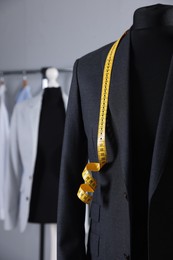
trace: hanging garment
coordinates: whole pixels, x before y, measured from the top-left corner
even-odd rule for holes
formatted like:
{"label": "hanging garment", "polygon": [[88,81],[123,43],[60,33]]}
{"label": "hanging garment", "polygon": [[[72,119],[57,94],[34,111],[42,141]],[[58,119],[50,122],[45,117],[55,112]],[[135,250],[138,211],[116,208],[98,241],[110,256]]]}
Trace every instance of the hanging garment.
{"label": "hanging garment", "polygon": [[30,207],[29,222],[46,224],[47,223],[57,223],[57,192],[59,184],[59,178],[60,162],[64,129],[65,117],[65,111],[60,87],[58,88],[53,87],[53,88],[48,87],[44,91],[42,102],[40,117],[37,150],[37,154],[33,178],[32,192],[31,196]]}
{"label": "hanging garment", "polygon": [[[172,258],[173,217],[173,114],[173,59],[171,51],[168,67],[163,61],[159,59],[161,72],[166,68],[166,78],[161,81],[162,85],[157,84],[149,89],[143,89],[146,95],[152,93],[151,110],[145,110],[140,114],[143,99],[132,92],[141,86],[140,78],[135,80],[139,86],[131,84],[131,72],[130,67],[132,59],[131,44],[131,28],[119,44],[113,64],[109,94],[106,122],[106,136],[107,162],[100,172],[91,172],[97,183],[91,204],[90,214],[91,220],[87,250],[85,250],[85,237],[84,226],[85,204],[78,199],[77,194],[79,187],[84,181],[81,174],[87,162],[98,162],[97,142],[103,72],[107,56],[114,43],[105,46],[79,59],[75,63],[66,119],[59,186],[57,229],[57,260],[75,259],[90,260],[122,260],[127,259],[136,260],[160,260]],[[153,62],[150,71],[150,77],[145,77],[146,67],[142,70],[145,79],[156,83],[160,75],[153,77],[153,71],[158,62],[158,53],[151,53],[150,58]],[[149,12],[145,26],[151,23],[153,15],[157,9],[160,15],[160,6],[147,7],[140,11]],[[168,15],[162,20],[171,22],[173,7],[168,5]],[[172,39],[173,31],[172,26],[168,25],[165,31],[169,32],[167,39]],[[146,115],[153,119],[150,129],[145,123]],[[141,51],[141,63],[143,64],[145,53]],[[153,50],[159,41],[155,41],[152,45]],[[140,13],[142,23],[144,20],[144,13]],[[139,150],[139,143],[134,145],[139,139],[142,144]],[[155,19],[154,24],[158,22],[160,27],[160,19]],[[142,120],[142,129],[137,128]],[[143,27],[138,33],[146,32]],[[131,253],[131,243],[133,247],[133,257]],[[131,241],[137,237],[140,241]],[[138,210],[138,206],[142,211],[142,215]],[[144,249],[141,245],[144,240]],[[136,251],[139,251],[136,259]],[[131,102],[138,99],[136,103]],[[135,124],[135,120],[140,120]]]}
{"label": "hanging garment", "polygon": [[29,85],[26,86],[19,90],[19,91],[16,98],[16,103],[18,103],[28,99],[32,98],[31,89]]}
{"label": "hanging garment", "polygon": [[5,85],[1,85],[0,88],[0,219],[3,220],[4,218],[4,189],[5,179],[7,172],[8,155],[9,149],[9,118],[7,109],[5,103],[5,93],[6,89]]}
{"label": "hanging garment", "polygon": [[[33,180],[33,176],[35,168],[35,164],[37,153],[37,148],[39,127],[39,123],[42,101],[43,93],[43,89],[40,94],[30,99],[15,105],[12,116],[10,130],[10,160],[9,167],[5,189],[5,226],[4,226],[7,231],[15,227],[18,222],[20,231],[23,232],[25,229],[28,221],[32,189]],[[67,98],[65,93],[62,93],[63,100],[66,108]]]}

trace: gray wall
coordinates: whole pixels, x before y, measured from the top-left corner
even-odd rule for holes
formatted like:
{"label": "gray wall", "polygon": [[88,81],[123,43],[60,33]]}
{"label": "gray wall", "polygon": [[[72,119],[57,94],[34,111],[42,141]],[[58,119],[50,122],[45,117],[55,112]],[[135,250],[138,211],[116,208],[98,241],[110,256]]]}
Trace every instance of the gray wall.
{"label": "gray wall", "polygon": [[[147,0],[118,0],[90,0],[86,1],[82,0],[76,0],[70,1],[64,0],[60,1],[56,0],[0,0],[0,70],[23,69],[33,69],[51,65],[58,67],[71,68],[75,60],[79,57],[106,44],[115,40],[127,29],[131,26],[134,10],[142,6],[149,5],[157,3],[157,1]],[[39,226],[35,225],[29,224],[25,232],[21,235],[17,229],[9,232],[3,230],[3,223],[0,221],[0,260],[38,260],[39,232]],[[13,77],[6,77],[8,92],[8,97],[7,99],[9,110],[12,110],[15,95],[21,83],[21,77],[11,76]],[[35,78],[30,76],[33,93],[40,87],[40,74]],[[46,260],[49,260],[49,234],[48,227],[46,227]],[[160,1],[164,4],[171,4],[172,0],[168,1]],[[69,88],[69,79],[64,87]]]}
{"label": "gray wall", "polygon": [[[75,0],[71,1],[65,0],[6,0],[0,0],[0,70],[9,69],[36,68],[41,66],[54,65],[62,67],[71,67],[75,59],[86,53],[114,40],[122,34],[131,24],[134,10],[140,6],[153,4],[158,2],[151,0],[144,0],[140,1],[136,0],[106,0]],[[172,0],[160,2],[171,4]]]}

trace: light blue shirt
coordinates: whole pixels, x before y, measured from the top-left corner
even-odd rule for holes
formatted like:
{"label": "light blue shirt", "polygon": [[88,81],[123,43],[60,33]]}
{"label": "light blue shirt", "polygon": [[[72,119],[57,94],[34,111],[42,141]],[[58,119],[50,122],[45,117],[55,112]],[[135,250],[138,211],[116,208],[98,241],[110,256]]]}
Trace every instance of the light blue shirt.
{"label": "light blue shirt", "polygon": [[27,85],[27,86],[21,89],[20,90],[18,93],[16,100],[16,103],[19,103],[25,100],[32,98],[31,90],[29,85]]}

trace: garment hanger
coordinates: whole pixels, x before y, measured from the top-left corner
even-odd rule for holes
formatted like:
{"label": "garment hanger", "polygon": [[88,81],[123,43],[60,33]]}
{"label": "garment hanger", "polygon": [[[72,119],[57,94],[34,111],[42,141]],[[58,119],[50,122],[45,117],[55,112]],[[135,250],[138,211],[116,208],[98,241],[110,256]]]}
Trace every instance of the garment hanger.
{"label": "garment hanger", "polygon": [[6,89],[5,80],[3,76],[3,73],[1,73],[0,80],[0,94],[1,96],[4,92],[5,94]]}
{"label": "garment hanger", "polygon": [[5,85],[5,82],[3,72],[0,72],[0,87],[3,85]]}
{"label": "garment hanger", "polygon": [[59,72],[55,67],[51,67],[46,70],[46,75],[48,82],[48,86],[46,87],[53,87],[57,88],[61,86],[60,85],[58,81],[57,80],[57,79],[59,75]]}
{"label": "garment hanger", "polygon": [[0,88],[3,84],[4,86],[4,78],[2,77],[0,77]]}
{"label": "garment hanger", "polygon": [[23,71],[23,75],[22,88],[26,88],[24,87],[28,86],[28,82],[26,73],[27,72]]}

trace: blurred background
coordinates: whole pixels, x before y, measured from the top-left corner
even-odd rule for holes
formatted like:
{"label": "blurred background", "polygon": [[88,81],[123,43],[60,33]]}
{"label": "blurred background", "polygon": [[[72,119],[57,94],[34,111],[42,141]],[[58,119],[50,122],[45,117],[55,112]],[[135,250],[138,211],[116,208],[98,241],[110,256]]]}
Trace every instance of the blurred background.
{"label": "blurred background", "polygon": [[[106,0],[87,0],[89,1],[79,0],[68,1],[52,0],[0,0],[0,73],[4,72],[28,70],[39,70],[43,67],[54,66],[68,71],[60,72],[59,81],[67,94],[69,93],[73,65],[76,59],[84,55],[89,52],[101,47],[106,44],[116,40],[126,30],[130,27],[133,21],[133,13],[137,8],[158,3],[157,1],[149,0],[144,0],[140,1],[136,0]],[[24,233],[20,233],[17,228],[12,231],[5,231],[3,225],[3,221],[0,221],[0,260],[39,260],[40,227],[36,224],[28,224]],[[15,97],[22,83],[22,73],[4,74],[7,90],[7,105],[10,116],[15,103]],[[33,95],[37,94],[41,86],[41,74],[39,73],[28,74],[28,80]],[[50,242],[49,224],[45,227],[45,260],[49,260]],[[160,1],[161,4],[172,4],[172,0],[168,1]]]}

